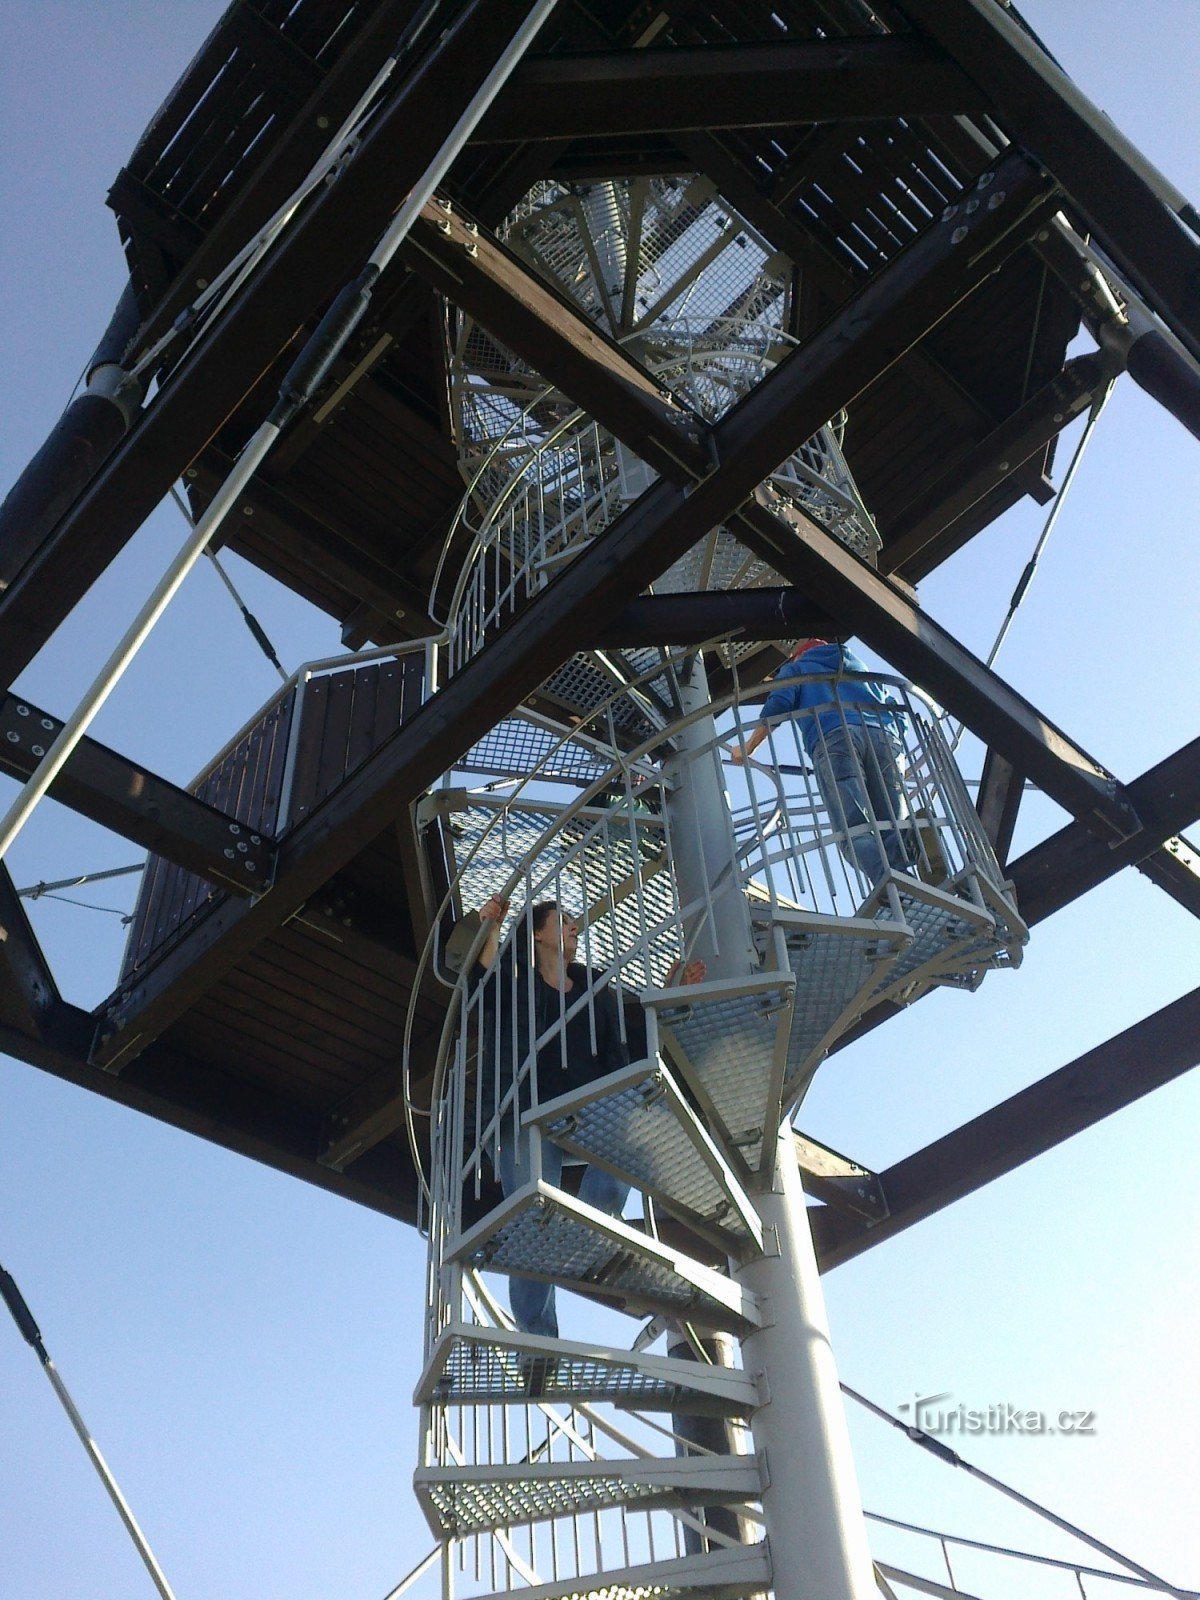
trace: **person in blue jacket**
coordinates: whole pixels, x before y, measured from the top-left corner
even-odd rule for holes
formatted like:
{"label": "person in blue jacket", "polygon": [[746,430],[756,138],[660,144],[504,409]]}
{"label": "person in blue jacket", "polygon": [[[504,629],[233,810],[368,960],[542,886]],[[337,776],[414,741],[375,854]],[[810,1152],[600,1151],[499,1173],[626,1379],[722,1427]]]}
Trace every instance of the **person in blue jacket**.
{"label": "person in blue jacket", "polygon": [[799,639],[788,661],[779,669],[756,726],[744,743],[731,749],[731,762],[740,766],[768,736],[771,726],[787,715],[796,720],[816,774],[818,786],[835,826],[843,833],[840,850],[875,885],[889,869],[912,870],[900,825],[905,814],[901,791],[898,709],[881,684],[869,678],[867,666],[842,644],[819,638]]}

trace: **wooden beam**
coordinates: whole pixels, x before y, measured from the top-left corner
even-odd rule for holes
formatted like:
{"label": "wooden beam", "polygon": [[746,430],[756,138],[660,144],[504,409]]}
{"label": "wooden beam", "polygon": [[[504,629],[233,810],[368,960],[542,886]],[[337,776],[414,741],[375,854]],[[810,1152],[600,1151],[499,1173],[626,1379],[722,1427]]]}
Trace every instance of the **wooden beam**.
{"label": "wooden beam", "polygon": [[[49,791],[49,797],[149,850],[240,896],[262,893],[270,884],[272,841],[261,839],[256,846],[237,819],[202,801],[140,765],[89,738],[84,738]],[[62,723],[16,694],[0,694],[0,771],[23,781],[34,773],[45,751],[61,729]]]}
{"label": "wooden beam", "polygon": [[901,36],[772,42],[653,50],[559,54],[526,60],[479,130],[474,141],[484,143],[606,137],[696,129],[766,127],[832,121],[963,114],[984,110],[987,98],[940,49]]}
{"label": "wooden beam", "polygon": [[[994,267],[1056,201],[1036,171],[1018,156],[1001,162],[994,187],[1000,203],[980,210],[965,224],[936,224],[800,351],[790,356],[710,432],[712,469],[701,481],[677,486],[663,477],[577,557],[494,639],[282,843],[273,890],[252,907],[223,904],[190,937],[185,953],[167,957],[139,981],[137,994],[114,996],[113,1017],[97,1041],[96,1059],[118,1069],[378,834],[452,763],[575,651],[583,631],[639,595],[645,584],[743,503],[772,468],[882,370],[885,365]],[[806,568],[837,571],[839,587],[859,597],[861,610],[935,659],[943,642],[966,679],[959,699],[973,711],[984,705],[1010,736],[1019,756],[1035,747],[1052,791],[1070,795],[1084,811],[1110,810],[1118,827],[1126,814],[1112,779],[834,539],[815,530],[803,536],[759,508],[753,519],[753,536],[808,550]]]}
{"label": "wooden beam", "polygon": [[1025,782],[1024,775],[1018,772],[1009,761],[992,748],[986,753],[976,805],[984,829],[1002,868],[1007,861]]}
{"label": "wooden beam", "polygon": [[837,1266],[1004,1175],[1200,1064],[1200,987],[878,1175],[890,1213],[872,1226],[846,1211],[827,1208],[810,1214],[820,1266],[824,1271]]}
{"label": "wooden beam", "polygon": [[199,337],[95,479],[0,599],[0,685],[11,683],[212,437],[307,319],[359,270],[402,196],[424,172],[505,45],[528,15],[533,0],[472,0],[446,34],[425,54],[380,114],[335,183],[322,188],[226,310]]}
{"label": "wooden beam", "polygon": [[1193,206],[1169,184],[1003,8],[991,0],[898,0],[899,8],[922,34],[939,45],[971,76],[991,101],[995,118],[1011,138],[1030,152],[1061,184],[1073,210],[1151,306],[1195,356],[1200,356],[1200,217]]}
{"label": "wooden beam", "polygon": [[42,1038],[48,1021],[62,1004],[54,978],[15,889],[6,866],[0,861],[0,1021],[22,1033]]}
{"label": "wooden beam", "polygon": [[948,462],[946,471],[927,490],[897,513],[882,531],[886,542],[880,554],[880,570],[918,581],[965,542],[965,531],[959,520],[1027,462],[1037,459],[1051,440],[1090,404],[1098,386],[1104,381],[1100,358],[1087,354],[1069,361],[1061,373],[959,459]]}
{"label": "wooden beam", "polygon": [[[1109,843],[1098,838],[1077,821],[1066,826],[1014,861],[1007,870],[1015,885],[1022,917],[1029,925],[1046,918],[1130,864],[1161,873],[1165,885],[1178,871],[1162,858],[1162,846],[1200,818],[1200,741],[1199,737],[1128,784],[1127,792],[1141,822],[1141,832],[1125,841]],[[1182,881],[1188,893],[1195,895],[1195,876],[1189,869]]]}

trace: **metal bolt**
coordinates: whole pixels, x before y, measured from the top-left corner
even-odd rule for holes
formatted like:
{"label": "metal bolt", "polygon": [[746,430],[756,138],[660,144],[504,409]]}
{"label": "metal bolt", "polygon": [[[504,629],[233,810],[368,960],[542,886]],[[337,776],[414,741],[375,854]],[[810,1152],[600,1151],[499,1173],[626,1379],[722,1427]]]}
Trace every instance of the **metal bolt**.
{"label": "metal bolt", "polygon": [[240,834],[241,830],[240,825],[234,821],[228,824],[228,830],[231,834],[236,835]]}
{"label": "metal bolt", "polygon": [[994,180],[995,173],[991,171],[987,171],[980,175],[976,187],[981,190],[989,187]]}
{"label": "metal bolt", "polygon": [[1010,469],[1010,462],[1006,460],[999,462],[997,470],[1001,473],[1007,473]]}
{"label": "metal bolt", "polygon": [[15,744],[20,742],[20,735],[14,730],[7,730],[6,737],[9,742]]}
{"label": "metal bolt", "polygon": [[948,221],[956,215],[959,207],[955,204],[949,204],[944,209],[942,215],[942,220]]}
{"label": "metal bolt", "polygon": [[330,125],[330,120],[328,116],[321,115],[315,120],[319,129],[328,129]]}
{"label": "metal bolt", "polygon": [[201,277],[196,279],[196,288],[202,291],[208,287],[209,281],[205,278]]}
{"label": "metal bolt", "polygon": [[185,472],[185,477],[190,480],[194,480],[198,475],[198,470],[194,467],[188,467]]}
{"label": "metal bolt", "polygon": [[965,203],[964,209],[966,214],[970,215],[976,212],[979,208],[980,202],[977,198],[973,197]]}
{"label": "metal bolt", "polygon": [[23,704],[18,704],[16,709],[18,716],[27,717],[31,714],[28,706]]}
{"label": "metal bolt", "polygon": [[1002,190],[997,190],[989,197],[987,205],[989,210],[993,211],[999,208],[1005,200],[1006,196],[1006,192]]}
{"label": "metal bolt", "polygon": [[53,731],[56,725],[52,718],[44,717],[40,719],[42,728],[46,731]]}
{"label": "metal bolt", "polygon": [[225,847],[223,851],[224,857],[231,860],[235,858],[235,851],[230,847]]}
{"label": "metal bolt", "polygon": [[249,518],[254,515],[254,506],[247,504],[242,507],[242,513],[243,517]]}
{"label": "metal bolt", "polygon": [[262,843],[261,838],[257,833],[252,833],[250,837],[251,843],[257,846]]}
{"label": "metal bolt", "polygon": [[236,846],[238,852],[245,853],[248,851],[249,847],[248,843],[242,839]]}
{"label": "metal bolt", "polygon": [[244,865],[245,869],[252,872],[256,870],[256,862],[252,860],[245,860]]}
{"label": "metal bolt", "polygon": [[31,746],[32,753],[37,757],[41,757],[46,753],[43,745],[35,744]]}
{"label": "metal bolt", "polygon": [[969,231],[966,226],[961,225],[953,230],[951,237],[951,244],[956,245],[966,239]]}

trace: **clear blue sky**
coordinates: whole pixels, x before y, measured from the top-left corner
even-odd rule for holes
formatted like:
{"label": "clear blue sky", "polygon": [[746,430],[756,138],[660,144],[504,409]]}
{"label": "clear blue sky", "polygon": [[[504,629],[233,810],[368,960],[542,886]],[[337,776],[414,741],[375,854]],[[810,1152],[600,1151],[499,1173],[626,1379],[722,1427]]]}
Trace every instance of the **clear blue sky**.
{"label": "clear blue sky", "polygon": [[[430,1544],[408,1488],[415,1455],[422,1249],[413,1232],[14,1063],[0,1062],[0,1256],[23,1286],[54,1355],[183,1600],[235,1595],[343,1600],[381,1596]],[[1186,1079],[830,1276],[825,1282],[843,1378],[892,1409],[915,1394],[949,1391],[956,1402],[1096,1411],[1093,1437],[973,1439],[967,1454],[1182,1584],[1200,1582],[1189,1527],[1194,1527],[1197,1085]],[[216,18],[216,4],[9,0],[0,19],[0,263],[4,410],[0,481],[6,487],[46,434],[102,329],[124,279],[115,226],[102,197],[145,124]],[[1122,777],[1132,777],[1195,735],[1197,445],[1128,383],[1120,384],[1000,664],[1008,678]],[[802,1120],[809,1132],[873,1166],[883,1167],[1192,988],[1200,972],[1200,928],[1144,880],[1129,872],[1037,929],[1020,973],[993,975],[977,995],[936,994],[823,1069]],[[48,1600],[151,1592],[128,1543],[28,1349],[0,1322],[0,1591]],[[1197,115],[1200,9],[1190,0],[1029,0],[1026,12],[1083,87],[1186,193],[1200,199]],[[211,571],[200,569],[101,719],[99,736],[184,782],[274,684]],[[851,1418],[867,1506],[914,1521],[1059,1552],[1066,1546],[870,1421]],[[26,692],[60,714],[72,705],[180,537],[178,515],[161,510],[21,682]],[[926,606],[974,649],[986,650],[1040,524],[1036,509],[1018,509],[923,587]],[[112,986],[122,940],[118,917],[41,901],[33,913],[65,993],[90,1005]],[[127,844],[47,806],[12,855],[19,883],[134,860]],[[289,666],[337,647],[336,629],[235,561],[230,563]],[[1059,825],[1053,806],[1027,805],[1018,847]],[[79,897],[122,908],[129,896],[100,890]],[[959,1581],[990,1582],[964,1557]],[[203,676],[204,658],[224,663],[220,679]],[[1073,1592],[1063,1579],[1032,1594]]]}

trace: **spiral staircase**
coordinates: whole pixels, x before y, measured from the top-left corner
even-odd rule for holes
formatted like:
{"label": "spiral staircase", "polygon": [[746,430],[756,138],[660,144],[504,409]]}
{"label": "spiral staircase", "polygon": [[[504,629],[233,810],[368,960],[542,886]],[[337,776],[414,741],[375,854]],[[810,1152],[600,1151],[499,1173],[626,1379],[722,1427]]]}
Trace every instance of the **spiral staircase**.
{"label": "spiral staircase", "polygon": [[[1027,934],[956,769],[940,711],[907,684],[886,682],[896,801],[852,829],[821,787],[800,726],[786,719],[771,730],[768,760],[730,767],[727,754],[754,725],[755,684],[740,677],[743,646],[715,640],[733,687],[710,697],[698,652],[661,646],[575,655],[526,707],[493,730],[426,800],[421,817],[449,842],[452,881],[426,955],[452,992],[432,1104],[432,1158],[423,1193],[429,1257],[417,1496],[444,1550],[444,1592],[546,1596],[752,1596],[773,1587],[768,1488],[782,1465],[755,1437],[771,1374],[712,1359],[773,1320],[749,1270],[779,1249],[760,1202],[778,1183],[792,1117],[831,1047],[880,1001],[912,1002],[936,987],[973,988],[990,969],[1018,963]],[[713,418],[747,392],[787,344],[787,283],[763,245],[700,181],[683,178],[535,190],[508,221],[508,241],[694,408]],[[466,492],[443,562],[447,634],[443,670],[449,675],[651,482],[650,470],[465,317],[450,327],[452,392]],[[870,557],[877,542],[831,425],[785,462],[766,487]],[[580,960],[591,972],[539,1031],[523,964],[529,906],[552,899],[581,922]],[[545,1070],[572,1022],[614,1002],[628,1065],[563,1093]],[[750,587],[779,579],[719,528],[654,584],[657,591]],[[494,1273],[556,1283],[569,1337],[550,1339],[519,1331],[496,1295]],[[574,1195],[570,1162],[606,1169],[643,1197],[640,1218],[609,1216]],[[491,1158],[517,1136],[530,1139],[532,1181],[499,1199]],[[484,934],[472,910],[495,893],[512,902],[496,961],[476,965]],[[853,837],[866,831],[903,863],[871,881]],[[561,1188],[541,1177],[541,1152],[556,1148],[569,1162]],[[825,709],[846,727],[841,678],[829,679]],[[706,963],[700,981],[680,981],[697,955]]]}

